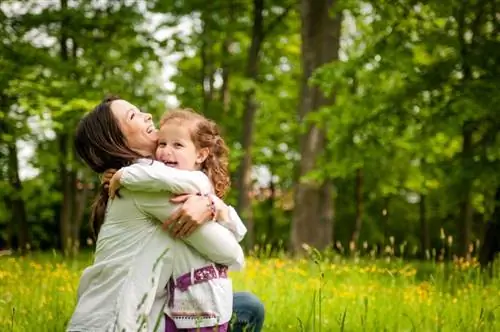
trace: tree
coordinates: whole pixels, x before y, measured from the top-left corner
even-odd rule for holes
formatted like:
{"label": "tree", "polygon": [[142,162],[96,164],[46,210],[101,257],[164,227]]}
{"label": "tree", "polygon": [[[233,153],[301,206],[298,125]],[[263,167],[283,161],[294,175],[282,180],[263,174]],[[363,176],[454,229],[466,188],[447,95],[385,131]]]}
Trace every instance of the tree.
{"label": "tree", "polygon": [[[42,129],[54,133],[53,138],[31,136],[33,145],[38,146],[35,162],[40,170],[59,175],[46,184],[61,195],[55,216],[59,226],[59,246],[66,255],[79,248],[80,226],[84,217],[88,194],[88,187],[78,188],[84,183],[95,182],[89,179],[84,167],[76,156],[73,147],[74,130],[80,117],[89,110],[107,93],[117,93],[125,98],[133,96],[132,100],[138,104],[145,100],[152,106],[157,106],[161,91],[152,74],[157,68],[158,60],[154,52],[155,43],[150,32],[140,27],[145,18],[137,2],[124,3],[108,2],[96,3],[87,1],[76,3],[61,0],[57,3],[26,2],[26,12],[10,8],[4,24],[18,38],[15,44],[4,46],[3,51],[25,59],[20,74],[13,75],[8,84],[2,86],[3,94],[12,99],[11,110],[17,110],[26,119],[31,116],[37,119],[48,119],[52,125]],[[15,172],[9,172],[12,184],[19,182]],[[29,228],[24,221],[23,230],[27,232]],[[22,186],[16,184],[17,191],[22,190]],[[15,217],[23,215],[17,212]],[[14,160],[9,165],[15,166]]]}
{"label": "tree", "polygon": [[[302,136],[300,142],[299,182],[296,187],[295,202],[291,234],[292,247],[296,251],[300,250],[303,243],[322,249],[327,247],[332,243],[333,219],[332,205],[333,201],[331,180],[320,183],[310,180],[304,180],[304,176],[313,171],[325,146],[325,135],[322,129],[317,125],[306,124],[306,131]],[[332,15],[333,1],[327,0],[315,1],[303,0],[301,4],[302,66],[301,95],[298,115],[300,122],[323,106],[332,103],[332,96],[326,97],[322,94],[317,86],[309,87],[309,81],[315,70],[327,63],[337,60],[340,41],[340,32],[342,16],[339,11]]]}

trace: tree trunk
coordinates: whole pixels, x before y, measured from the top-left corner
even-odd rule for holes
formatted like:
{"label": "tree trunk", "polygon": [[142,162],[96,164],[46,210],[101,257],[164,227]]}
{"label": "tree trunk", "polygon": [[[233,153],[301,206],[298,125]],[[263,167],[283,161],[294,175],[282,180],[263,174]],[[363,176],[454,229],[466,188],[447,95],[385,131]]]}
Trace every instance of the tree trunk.
{"label": "tree trunk", "polygon": [[212,42],[210,34],[211,25],[211,17],[206,11],[202,11],[202,22],[203,26],[201,34],[201,45],[200,49],[202,65],[201,68],[201,87],[203,104],[202,105],[202,112],[213,119],[212,110],[210,106],[213,100],[214,80],[214,66],[212,52]]}
{"label": "tree trunk", "polygon": [[276,186],[273,180],[271,180],[270,183],[270,194],[268,199],[267,214],[267,230],[266,235],[269,241],[272,243],[274,242],[275,225],[275,221],[274,214],[271,212],[275,211],[276,205]]}
{"label": "tree trunk", "polygon": [[16,142],[15,139],[8,144],[8,173],[9,183],[12,191],[10,200],[12,209],[11,220],[12,218],[12,224],[17,224],[18,246],[21,252],[24,253],[27,251],[29,242],[27,217],[25,204],[22,193],[23,189],[22,183],[19,176],[19,167]]}
{"label": "tree trunk", "polygon": [[363,189],[364,183],[364,176],[362,167],[356,170],[355,185],[355,194],[356,214],[355,218],[354,229],[351,238],[351,242],[357,247],[358,242],[361,230],[364,211]]}
{"label": "tree trunk", "polygon": [[[473,165],[473,146],[472,137],[474,130],[474,123],[466,121],[463,125],[462,130],[462,175],[463,173],[460,195],[460,213],[458,223],[458,254],[463,257],[470,258],[469,246],[473,213],[471,200],[473,177],[471,173]],[[461,85],[462,90],[465,90],[468,83],[472,78],[472,70],[469,61],[469,46],[465,39],[465,33],[469,28],[475,40],[478,29],[478,25],[481,15],[478,13],[475,21],[471,23],[470,27],[467,27],[466,13],[472,9],[468,8],[469,2],[463,1],[460,8],[457,12],[458,32],[462,71],[463,75]]]}
{"label": "tree trunk", "polygon": [[490,267],[489,271],[491,276],[493,272],[492,262],[494,262],[495,258],[500,252],[500,185],[496,189],[494,200],[494,210],[492,215],[483,228],[481,246],[479,253],[479,262],[482,268],[482,269]]}
{"label": "tree trunk", "polygon": [[[251,247],[255,244],[254,225],[250,197],[252,186],[251,176],[252,166],[252,148],[253,142],[254,120],[257,107],[255,99],[254,101],[255,88],[251,87],[245,94],[243,120],[244,128],[243,126],[242,148],[244,152],[243,159],[239,167],[238,186],[238,210],[246,224],[248,231],[246,238],[247,245]],[[253,0],[253,27],[251,44],[248,53],[248,59],[245,74],[246,78],[254,82],[257,78],[258,74],[259,57],[260,51],[264,36],[263,23],[263,18],[264,0]]]}
{"label": "tree trunk", "polygon": [[74,212],[72,229],[71,232],[71,236],[74,240],[74,244],[73,249],[75,255],[80,247],[80,231],[88,199],[91,192],[87,183],[79,182],[79,186],[76,189],[76,195]]}
{"label": "tree trunk", "polygon": [[390,213],[390,206],[391,196],[389,195],[384,197],[383,202],[382,218],[383,222],[383,244],[384,246],[388,244],[389,233]]}
{"label": "tree trunk", "polygon": [[7,233],[6,244],[6,249],[10,249],[15,250],[17,249],[17,242],[18,244],[17,236],[15,220],[12,216],[13,216],[12,209],[12,203],[11,199],[8,195],[4,195],[3,199],[4,203],[4,204],[7,208],[9,212],[8,215],[10,216],[7,224],[6,235]]}
{"label": "tree trunk", "polygon": [[[70,149],[68,145],[69,141],[69,136],[67,132],[67,128],[63,128],[58,133],[57,138],[59,150],[59,159],[58,164],[59,172],[59,176],[61,180],[61,188],[63,197],[60,214],[59,227],[61,251],[66,255],[70,254],[73,241],[71,234],[71,219],[73,215],[74,189],[75,182],[71,181],[75,178],[75,174],[68,167],[68,158]],[[62,62],[67,63],[69,60],[68,37],[69,21],[67,15],[63,15],[60,28],[60,38],[59,42],[60,46],[60,57]],[[64,13],[68,8],[68,0],[60,0],[61,11]]]}
{"label": "tree trunk", "polygon": [[[464,180],[461,185],[460,216],[459,214],[458,227],[459,237],[458,245],[459,255],[463,257],[470,257],[469,247],[473,212],[471,200],[472,182],[473,180],[469,174],[464,174]],[[471,126],[466,123],[463,128],[462,159],[463,163],[462,172],[471,172],[469,167],[472,160],[472,138],[473,130]]]}
{"label": "tree trunk", "polygon": [[[224,114],[228,113],[230,109],[231,100],[230,89],[230,72],[231,68],[230,63],[230,47],[232,43],[233,39],[233,29],[226,29],[226,36],[223,43],[222,52],[222,77],[221,98],[223,109]],[[231,1],[228,7],[228,26],[230,27],[234,24],[235,18],[235,9],[234,2]]]}
{"label": "tree trunk", "polygon": [[17,145],[16,144],[17,140],[15,136],[15,128],[9,122],[8,113],[9,115],[9,108],[14,102],[7,96],[1,93],[0,98],[0,110],[6,115],[2,119],[0,116],[0,133],[4,134],[9,138],[2,142],[7,148],[6,153],[7,163],[6,176],[9,187],[9,192],[4,194],[4,201],[6,208],[10,210],[10,221],[7,225],[7,246],[13,249],[20,249],[21,253],[25,253],[28,247],[29,241],[29,234],[26,209],[25,202],[23,196],[23,186],[19,174],[19,166]]}
{"label": "tree trunk", "polygon": [[[302,177],[314,169],[316,163],[325,146],[325,139],[323,131],[315,125],[309,127],[300,140],[300,147],[301,159],[299,163],[299,180],[295,190],[295,200],[291,233],[291,243],[293,250],[297,253],[301,252],[304,243],[322,250],[331,244],[332,239],[318,235],[326,233],[331,234],[332,230],[332,219],[324,220],[321,216],[333,216],[330,199],[321,199],[325,192],[325,184],[317,183],[310,181],[303,181]],[[338,60],[341,24],[342,16],[338,12],[333,18],[329,13],[334,5],[334,0],[301,0],[302,70],[302,77],[299,112],[299,117],[301,121],[310,113],[315,111],[321,106],[333,103],[334,99],[326,99],[318,88],[309,86],[308,82],[314,70],[327,63]]]}
{"label": "tree trunk", "polygon": [[[16,230],[16,225],[13,218],[9,217],[6,227],[6,249],[16,249],[17,245]],[[8,192],[3,192],[2,195],[4,204],[8,212],[8,216],[13,216],[12,215],[12,203],[11,198]],[[9,106],[6,96],[0,94],[0,111],[7,115],[7,110]],[[7,128],[6,117],[0,117],[0,133],[7,133]],[[8,179],[8,174],[3,172],[5,171],[0,166],[0,178],[2,181]],[[0,149],[0,158],[8,160],[8,150],[4,154],[2,149]],[[5,136],[0,135],[0,146],[6,146],[8,142],[1,139]],[[4,172],[8,172],[8,168],[6,171]]]}
{"label": "tree trunk", "polygon": [[71,254],[73,243],[71,228],[72,230],[73,202],[74,188],[75,184],[72,180],[74,179],[73,172],[69,170],[67,165],[68,147],[68,135],[64,133],[59,133],[58,139],[60,156],[59,157],[59,176],[61,180],[61,189],[63,195],[60,216],[60,228],[59,226],[60,233],[61,249],[65,255]]}
{"label": "tree trunk", "polygon": [[3,202],[6,208],[7,208],[9,221],[8,220],[7,225],[6,232],[7,236],[5,244],[5,249],[11,249],[15,250],[17,245],[16,232],[16,226],[14,222],[14,218],[10,217],[11,215],[12,217],[12,202],[10,199],[9,195],[4,194],[3,197]]}
{"label": "tree trunk", "polygon": [[419,208],[420,230],[420,238],[421,250],[420,254],[422,259],[425,259],[427,257],[427,253],[430,253],[430,242],[429,229],[427,220],[426,201],[426,195],[421,194],[420,197]]}
{"label": "tree trunk", "polygon": [[320,207],[321,224],[326,226],[323,229],[321,242],[329,245],[334,243],[335,212],[334,189],[334,185],[332,180],[326,180],[322,186],[321,190],[322,194],[321,193]]}
{"label": "tree trunk", "polygon": [[201,77],[200,84],[201,82],[202,105],[202,113],[207,114],[209,107],[209,99],[207,89],[207,80],[208,62],[207,47],[208,47],[206,39],[207,39],[206,33],[206,21],[203,25],[203,30],[201,34],[201,45],[200,49],[201,57]]}

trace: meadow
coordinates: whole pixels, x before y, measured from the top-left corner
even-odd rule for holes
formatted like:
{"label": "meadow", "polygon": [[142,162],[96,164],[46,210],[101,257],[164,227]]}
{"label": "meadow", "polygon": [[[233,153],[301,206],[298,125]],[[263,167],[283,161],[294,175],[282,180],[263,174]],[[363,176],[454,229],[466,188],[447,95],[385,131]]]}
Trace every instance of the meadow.
{"label": "meadow", "polygon": [[[246,271],[231,274],[235,290],[249,290],[258,295],[266,305],[266,318],[264,331],[452,331],[500,331],[500,280],[495,278],[485,281],[475,261],[457,260],[451,263],[417,262],[407,262],[393,258],[379,259],[347,259],[336,255],[313,259],[266,258],[260,255],[248,257]],[[81,254],[75,259],[66,259],[55,253],[33,253],[25,257],[0,256],[0,331],[63,331],[74,307],[79,276],[83,268],[91,262],[91,255],[87,253]]]}

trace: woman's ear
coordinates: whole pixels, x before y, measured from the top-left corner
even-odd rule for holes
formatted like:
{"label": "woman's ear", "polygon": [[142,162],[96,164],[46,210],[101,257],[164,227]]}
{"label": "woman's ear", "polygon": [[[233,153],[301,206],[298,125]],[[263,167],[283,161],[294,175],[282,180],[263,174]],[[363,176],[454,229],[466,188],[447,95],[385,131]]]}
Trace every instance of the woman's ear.
{"label": "woman's ear", "polygon": [[206,160],[209,154],[209,148],[205,147],[198,150],[197,153],[196,163],[201,164]]}

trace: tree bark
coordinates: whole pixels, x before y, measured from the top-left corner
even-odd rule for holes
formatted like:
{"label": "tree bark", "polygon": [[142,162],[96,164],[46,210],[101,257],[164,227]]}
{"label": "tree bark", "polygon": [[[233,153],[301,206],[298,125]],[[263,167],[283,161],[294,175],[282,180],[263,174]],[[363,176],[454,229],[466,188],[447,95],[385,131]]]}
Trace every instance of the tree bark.
{"label": "tree bark", "polygon": [[6,134],[10,139],[0,143],[4,143],[7,148],[6,153],[7,162],[6,175],[7,181],[10,188],[9,192],[4,194],[4,201],[6,208],[10,210],[10,221],[7,226],[7,246],[13,249],[20,249],[21,254],[27,252],[29,241],[29,233],[26,209],[25,202],[23,196],[23,186],[19,174],[19,165],[17,145],[16,146],[17,139],[15,135],[15,130],[9,122],[8,116],[9,112],[9,107],[13,104],[13,100],[2,93],[0,96],[0,110],[6,114],[5,118],[0,118],[0,133]]}
{"label": "tree bark", "polygon": [[321,189],[322,194],[321,195],[320,208],[321,206],[320,214],[321,212],[321,224],[326,226],[323,229],[321,242],[329,245],[334,243],[335,212],[334,187],[333,180],[326,180]]}
{"label": "tree bark", "polygon": [[[458,254],[463,257],[470,258],[469,248],[472,222],[473,213],[473,209],[471,201],[473,177],[471,174],[473,165],[474,148],[473,147],[472,137],[474,132],[474,123],[470,121],[466,121],[462,127],[462,169],[463,179],[460,192],[460,204],[459,202],[460,213],[458,223]],[[457,14],[458,32],[462,71],[463,75],[461,84],[461,88],[465,90],[468,83],[472,78],[472,70],[469,61],[469,47],[465,39],[465,32],[468,30],[466,16],[467,12],[472,9],[466,7],[470,4],[466,1],[463,1]],[[475,40],[478,27],[482,14],[482,9],[480,9],[470,27],[474,40]]]}
{"label": "tree bark", "polygon": [[[461,185],[460,212],[458,223],[458,230],[459,234],[458,241],[458,253],[463,257],[470,257],[469,246],[470,240],[473,211],[471,200],[472,184],[472,179],[468,174],[464,174],[464,180]],[[462,159],[462,172],[470,172],[469,166],[472,160],[473,147],[472,146],[472,140],[473,128],[467,123],[463,126]]]}
{"label": "tree bark", "polygon": [[[230,87],[230,73],[231,69],[230,62],[230,47],[232,43],[233,39],[233,29],[226,29],[226,36],[223,43],[222,52],[222,78],[221,95],[222,107],[224,114],[228,113],[230,109],[231,100]],[[235,8],[234,3],[235,2],[231,1],[228,8],[228,26],[230,27],[234,24],[235,20]]]}
{"label": "tree bark", "polygon": [[[302,181],[302,177],[314,169],[316,163],[325,146],[325,137],[323,132],[317,125],[311,125],[300,139],[300,147],[301,159],[299,163],[299,181],[295,190],[295,200],[291,233],[291,245],[294,252],[301,253],[303,244],[308,244],[321,250],[331,245],[333,228],[331,194],[325,195],[326,190],[333,190],[331,184]],[[338,60],[341,24],[342,17],[340,12],[331,17],[330,12],[334,4],[334,0],[301,0],[302,70],[302,76],[300,102],[298,114],[301,122],[308,113],[315,112],[319,107],[335,102],[333,97],[327,99],[317,87],[312,87],[308,85],[309,78],[316,69],[327,63]],[[329,234],[328,238],[319,234]],[[328,219],[320,218],[327,215]]]}
{"label": "tree bark", "polygon": [[[58,164],[59,174],[61,181],[61,189],[63,197],[61,207],[59,224],[60,242],[62,252],[67,256],[72,252],[71,248],[74,242],[72,238],[71,227],[74,204],[74,190],[75,182],[73,181],[76,177],[74,173],[68,166],[68,159],[70,148],[68,144],[70,137],[66,128],[62,128],[57,134],[57,138],[59,150],[59,157]],[[68,46],[69,37],[68,32],[70,22],[67,15],[64,14],[60,23],[60,38],[59,40],[61,61],[66,64],[69,62],[69,58],[70,52]],[[68,8],[68,0],[60,0],[61,11],[64,13]]]}
{"label": "tree bark", "polygon": [[364,174],[362,168],[358,168],[356,171],[355,182],[355,194],[356,214],[355,218],[354,229],[351,238],[351,242],[357,246],[362,226],[363,217],[364,213],[364,202],[363,198],[364,184]]}
{"label": "tree bark", "polygon": [[268,243],[274,244],[275,228],[275,218],[273,213],[271,212],[275,211],[276,205],[276,187],[275,183],[271,179],[269,190],[270,190],[270,194],[268,199],[266,203],[267,219],[267,230],[266,235]]}
{"label": "tree bark", "polygon": [[420,230],[421,255],[421,258],[424,259],[426,258],[427,252],[430,252],[430,241],[429,228],[427,220],[427,196],[422,194],[420,196],[419,208]]}
{"label": "tree bark", "polygon": [[206,21],[203,24],[203,30],[201,34],[201,45],[200,49],[201,57],[201,78],[200,82],[201,86],[202,102],[202,111],[205,115],[209,108],[209,96],[207,86],[207,74],[209,65],[208,64],[208,54],[207,50],[208,46],[206,33]]}
{"label": "tree bark", "polygon": [[89,196],[91,192],[88,185],[81,181],[76,189],[75,197],[76,195],[75,204],[72,227],[71,232],[71,236],[74,241],[73,252],[75,254],[77,253],[80,247],[80,231],[84,216],[85,210]]}
{"label": "tree bark", "polygon": [[491,277],[493,274],[493,268],[492,264],[500,251],[500,186],[497,186],[494,198],[494,209],[493,213],[491,217],[483,227],[481,245],[479,252],[479,262],[482,269],[489,267],[489,273]]}
{"label": "tree bark", "polygon": [[389,194],[383,198],[383,212],[382,210],[383,215],[383,244],[384,246],[390,243],[388,240],[389,240],[390,215],[391,215],[390,211],[390,204],[392,197],[393,196]]}
{"label": "tree bark", "polygon": [[23,189],[22,183],[19,176],[19,171],[18,152],[15,139],[8,144],[8,173],[9,183],[12,191],[10,201],[12,209],[11,210],[11,217],[13,225],[17,224],[18,246],[21,252],[24,253],[27,251],[29,242],[29,237],[27,217],[25,204],[22,193]]}
{"label": "tree bark", "polygon": [[[244,152],[243,158],[240,164],[238,180],[238,210],[246,224],[248,231],[246,238],[247,246],[252,247],[255,242],[254,226],[250,195],[252,188],[251,174],[252,168],[252,152],[254,125],[255,114],[257,109],[256,101],[254,100],[255,94],[255,88],[251,87],[245,94],[244,102],[242,148]],[[253,0],[253,24],[251,45],[248,51],[248,57],[245,75],[248,80],[255,82],[258,75],[259,57],[264,35],[263,24],[263,20],[264,0]]]}
{"label": "tree bark", "polygon": [[58,137],[59,149],[60,154],[59,159],[59,174],[61,181],[61,187],[63,196],[62,199],[60,217],[60,233],[61,249],[65,255],[69,255],[71,251],[74,242],[71,234],[73,210],[73,188],[75,184],[73,181],[73,172],[69,170],[67,165],[68,145],[68,135],[64,133],[60,133]]}
{"label": "tree bark", "polygon": [[[6,226],[6,232],[7,236],[5,245],[7,249],[15,249],[17,241],[16,236],[16,226],[13,221],[13,218],[10,218]],[[8,215],[12,215],[12,204],[9,193],[3,193],[2,198],[5,206],[8,212]],[[0,94],[0,111],[7,114],[8,103],[5,96]],[[6,117],[0,117],[0,133],[7,133],[7,128]],[[7,176],[8,168],[4,174],[4,169],[0,168],[0,179],[4,180],[8,178]],[[8,159],[8,151],[0,150],[0,158],[4,159],[4,158]],[[3,136],[0,134],[0,146],[6,146],[7,142],[2,140]]]}
{"label": "tree bark", "polygon": [[212,19],[209,13],[203,10],[201,19],[203,25],[201,35],[201,45],[200,49],[202,65],[201,66],[201,78],[202,108],[202,112],[213,119],[213,111],[211,107],[211,104],[213,100],[214,82],[214,76],[215,72],[214,67],[214,62],[212,48],[212,38],[210,34],[210,30],[212,27]]}

